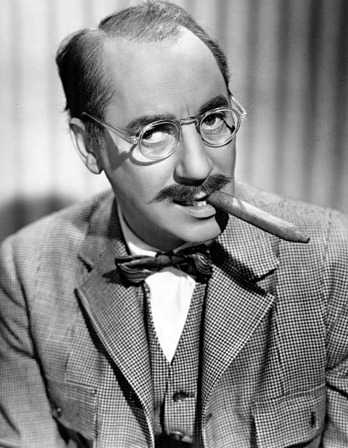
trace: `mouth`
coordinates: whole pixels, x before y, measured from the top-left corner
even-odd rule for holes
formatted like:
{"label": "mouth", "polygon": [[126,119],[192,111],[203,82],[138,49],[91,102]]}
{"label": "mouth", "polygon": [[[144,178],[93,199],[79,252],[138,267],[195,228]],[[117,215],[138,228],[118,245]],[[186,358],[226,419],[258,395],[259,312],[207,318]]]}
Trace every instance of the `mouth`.
{"label": "mouth", "polygon": [[173,200],[174,203],[183,206],[203,207],[207,205],[208,205],[206,200],[208,196],[204,193],[200,193],[202,194],[197,195],[191,200],[184,201],[182,200]]}
{"label": "mouth", "polygon": [[200,197],[196,197],[190,201],[180,201],[174,200],[173,202],[185,212],[190,215],[196,218],[204,219],[209,218],[215,215],[216,211],[212,205],[208,204],[206,200],[208,196],[204,194]]}

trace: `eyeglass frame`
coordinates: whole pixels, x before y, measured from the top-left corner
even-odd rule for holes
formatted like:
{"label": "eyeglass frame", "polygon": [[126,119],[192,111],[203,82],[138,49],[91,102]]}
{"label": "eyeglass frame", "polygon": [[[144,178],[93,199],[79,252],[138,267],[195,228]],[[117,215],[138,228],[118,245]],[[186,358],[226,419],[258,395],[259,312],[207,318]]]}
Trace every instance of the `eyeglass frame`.
{"label": "eyeglass frame", "polygon": [[[138,145],[140,151],[143,155],[145,157],[152,160],[163,160],[174,153],[182,138],[182,126],[195,123],[195,127],[203,142],[210,147],[221,147],[230,143],[240,128],[241,122],[247,118],[247,112],[238,100],[231,94],[229,95],[230,101],[234,104],[235,108],[229,107],[221,107],[212,109],[195,117],[190,117],[174,120],[168,119],[155,121],[146,125],[141,131],[138,136],[129,134],[129,132],[124,129],[117,127],[86,112],[82,112],[82,116],[86,116],[105,128],[114,133],[131,145]],[[143,153],[140,142],[144,134],[156,124],[163,124],[166,123],[171,123],[178,129],[178,137],[177,142],[170,153],[163,157],[152,157]],[[204,139],[200,131],[201,124],[206,116],[214,112],[218,112],[224,110],[230,110],[236,114],[237,118],[237,123],[234,130],[228,140],[222,144],[211,144]]]}

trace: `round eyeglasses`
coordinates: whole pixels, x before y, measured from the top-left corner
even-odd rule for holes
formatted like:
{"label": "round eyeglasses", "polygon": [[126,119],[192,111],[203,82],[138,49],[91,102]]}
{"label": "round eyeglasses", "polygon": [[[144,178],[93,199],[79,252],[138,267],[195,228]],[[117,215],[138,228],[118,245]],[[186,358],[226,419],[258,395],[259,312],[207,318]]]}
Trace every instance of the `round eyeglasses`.
{"label": "round eyeglasses", "polygon": [[170,156],[175,150],[181,141],[183,125],[194,124],[203,142],[209,147],[216,148],[227,145],[235,136],[240,127],[242,120],[246,118],[247,114],[242,105],[231,95],[230,100],[234,107],[219,107],[206,112],[196,117],[190,117],[177,120],[161,120],[155,121],[145,126],[138,135],[134,136],[130,135],[126,130],[116,127],[90,114],[83,112],[82,116],[86,116],[120,137],[132,145],[138,145],[140,151],[142,155],[151,160],[161,160]]}

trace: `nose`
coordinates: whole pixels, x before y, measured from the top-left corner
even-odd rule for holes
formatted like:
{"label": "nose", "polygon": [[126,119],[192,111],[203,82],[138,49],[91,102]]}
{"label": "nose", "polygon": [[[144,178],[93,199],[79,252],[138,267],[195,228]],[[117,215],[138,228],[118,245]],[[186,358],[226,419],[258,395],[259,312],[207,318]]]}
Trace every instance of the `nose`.
{"label": "nose", "polygon": [[194,124],[182,126],[182,138],[179,146],[176,151],[177,155],[177,163],[175,169],[174,175],[177,182],[189,185],[200,185],[209,175],[213,169],[213,163],[201,138],[196,129]]}

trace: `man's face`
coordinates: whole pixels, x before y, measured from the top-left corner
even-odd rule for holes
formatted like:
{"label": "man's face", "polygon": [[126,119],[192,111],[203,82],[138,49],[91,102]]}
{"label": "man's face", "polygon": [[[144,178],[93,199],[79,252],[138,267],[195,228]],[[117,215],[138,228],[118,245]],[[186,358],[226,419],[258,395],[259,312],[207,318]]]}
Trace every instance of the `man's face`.
{"label": "man's face", "polygon": [[[105,145],[100,161],[116,195],[126,221],[135,234],[150,245],[163,250],[171,250],[186,242],[198,243],[215,239],[222,231],[221,216],[212,206],[198,200],[190,204],[183,204],[176,201],[155,199],[163,189],[174,185],[199,186],[211,175],[220,174],[233,178],[235,162],[235,141],[219,148],[212,148],[205,145],[197,132],[194,124],[182,126],[182,140],[174,153],[164,160],[154,161],[145,158],[138,149],[115,135],[105,131]],[[198,115],[211,104],[211,108],[217,107],[214,103],[217,98],[229,100],[227,90],[223,77],[211,52],[197,37],[185,29],[178,40],[161,42],[157,44],[137,43],[119,40],[105,43],[104,67],[115,89],[115,95],[105,115],[106,122],[125,129],[136,120],[142,122],[133,126],[131,134],[135,135],[141,131],[144,121],[138,118],[155,119],[171,116],[181,119]],[[223,191],[233,195],[234,181],[223,187]]]}

